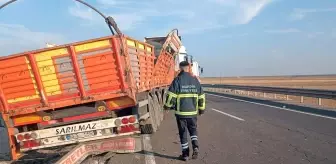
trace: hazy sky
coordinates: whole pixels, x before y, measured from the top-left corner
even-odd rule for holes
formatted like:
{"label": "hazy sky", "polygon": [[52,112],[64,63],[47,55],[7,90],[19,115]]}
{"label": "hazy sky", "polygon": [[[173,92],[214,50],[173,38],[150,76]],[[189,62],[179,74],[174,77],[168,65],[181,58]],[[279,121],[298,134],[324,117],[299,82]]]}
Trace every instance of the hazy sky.
{"label": "hazy sky", "polygon": [[[280,75],[313,74],[336,74],[336,0],[140,0],[85,0],[107,15],[113,16],[125,34],[141,40],[147,36],[165,36],[172,28],[178,28],[188,52],[196,58],[204,68],[204,76]],[[32,49],[44,47],[46,42],[58,44],[104,36],[110,34],[108,29],[101,17],[86,7],[71,0],[21,0],[5,8],[0,11],[0,56]],[[0,0],[1,4],[8,0]]]}

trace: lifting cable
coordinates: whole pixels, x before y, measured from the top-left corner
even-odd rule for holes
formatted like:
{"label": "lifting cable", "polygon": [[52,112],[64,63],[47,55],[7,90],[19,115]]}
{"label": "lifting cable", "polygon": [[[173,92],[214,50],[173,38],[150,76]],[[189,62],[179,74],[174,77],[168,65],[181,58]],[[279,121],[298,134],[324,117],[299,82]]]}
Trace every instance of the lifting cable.
{"label": "lifting cable", "polygon": [[[76,1],[83,4],[84,5],[90,8],[98,13],[99,15],[103,17],[109,28],[113,36],[114,34],[115,36],[115,31],[120,37],[122,34],[120,30],[117,25],[117,24],[113,18],[109,16],[107,17],[98,10],[91,5],[86,2],[85,2],[81,0],[74,0]],[[19,1],[17,0],[11,0],[7,2],[0,6],[0,10],[5,7],[14,2]]]}

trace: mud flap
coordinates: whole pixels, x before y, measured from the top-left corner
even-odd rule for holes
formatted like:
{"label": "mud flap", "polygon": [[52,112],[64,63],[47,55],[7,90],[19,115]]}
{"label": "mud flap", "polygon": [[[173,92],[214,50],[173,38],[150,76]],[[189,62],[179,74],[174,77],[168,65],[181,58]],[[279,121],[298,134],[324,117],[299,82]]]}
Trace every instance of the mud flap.
{"label": "mud flap", "polygon": [[9,143],[8,132],[6,125],[3,119],[1,113],[0,115],[0,161],[10,161],[11,159],[11,152]]}
{"label": "mud flap", "polygon": [[84,143],[81,144],[77,146],[72,150],[60,159],[56,164],[79,164],[83,161],[90,155],[97,155],[102,154],[108,152],[108,154],[113,153],[111,152],[120,153],[131,153],[138,152],[142,151],[142,141],[140,136],[133,136],[131,137],[126,137],[114,138],[106,139]]}

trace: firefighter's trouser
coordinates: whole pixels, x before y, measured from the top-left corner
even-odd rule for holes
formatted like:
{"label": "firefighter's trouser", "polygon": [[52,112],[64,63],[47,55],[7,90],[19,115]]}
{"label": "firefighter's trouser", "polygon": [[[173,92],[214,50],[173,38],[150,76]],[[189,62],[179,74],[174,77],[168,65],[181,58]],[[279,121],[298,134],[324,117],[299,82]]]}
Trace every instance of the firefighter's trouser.
{"label": "firefighter's trouser", "polygon": [[191,140],[193,149],[198,148],[199,148],[198,140],[197,123],[197,117],[185,118],[179,118],[177,115],[176,119],[179,132],[180,139],[182,151],[182,154],[189,154],[188,135],[188,130]]}

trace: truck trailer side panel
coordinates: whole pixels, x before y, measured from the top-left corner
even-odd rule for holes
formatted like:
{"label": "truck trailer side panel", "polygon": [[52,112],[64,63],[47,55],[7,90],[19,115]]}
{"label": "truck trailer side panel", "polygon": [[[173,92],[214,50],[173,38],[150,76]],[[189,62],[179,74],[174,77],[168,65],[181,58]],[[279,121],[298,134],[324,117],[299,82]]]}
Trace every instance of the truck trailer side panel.
{"label": "truck trailer side panel", "polygon": [[129,87],[126,83],[124,70],[126,58],[120,58],[119,50],[115,49],[118,43],[116,37],[107,37],[83,42],[25,53],[19,55],[0,58],[0,80],[2,95],[1,110],[13,116],[32,113],[39,111],[58,108],[66,106],[122,96],[126,94],[125,90]]}

